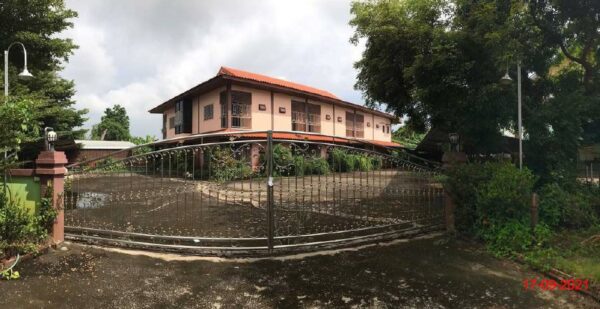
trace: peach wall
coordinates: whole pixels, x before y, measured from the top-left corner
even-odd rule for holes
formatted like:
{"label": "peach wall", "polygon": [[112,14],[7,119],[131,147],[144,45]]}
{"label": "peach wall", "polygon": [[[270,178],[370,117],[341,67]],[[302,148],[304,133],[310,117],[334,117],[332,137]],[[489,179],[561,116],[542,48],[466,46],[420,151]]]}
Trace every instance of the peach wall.
{"label": "peach wall", "polygon": [[170,121],[170,118],[175,116],[175,110],[174,106],[173,106],[168,109],[165,112],[167,116],[166,119],[166,127],[165,125],[166,133],[166,139],[175,137],[175,131],[174,127],[172,128],[171,129],[169,125]]}
{"label": "peach wall", "polygon": [[[232,90],[250,92],[251,96],[252,124],[251,130],[271,130],[271,92],[266,90],[255,89],[233,85],[232,86]],[[264,104],[267,110],[263,111],[259,110],[259,105]]]}
{"label": "peach wall", "polygon": [[[232,85],[232,90],[250,92],[252,100],[252,130],[270,130],[272,126],[272,113],[273,111],[274,130],[285,131],[291,131],[291,100],[305,101],[301,98],[279,93],[274,93],[274,107],[271,111],[271,91]],[[219,97],[220,92],[225,90],[225,86],[195,97],[192,108],[193,116],[192,134],[212,132],[221,130],[220,116],[221,108]],[[335,114],[333,104],[309,100],[310,104],[319,104],[321,108],[321,134],[346,137],[346,111],[353,113],[353,109],[335,105]],[[356,111],[364,116],[364,139],[368,140],[391,141],[391,133],[383,133],[382,126],[390,124],[390,119],[363,112]],[[174,106],[164,111],[167,115],[167,138],[175,137],[174,128],[168,129],[169,118],[174,116]],[[214,115],[212,119],[204,121],[204,106],[214,104]],[[259,104],[264,104],[266,108],[265,112],[259,110]],[[284,115],[278,111],[280,107],[286,108]],[[330,115],[331,119],[326,121],[326,115]],[[342,122],[337,121],[338,116],[342,118]],[[182,136],[188,134],[180,134],[176,136]],[[371,126],[366,126],[368,121]],[[376,128],[377,123],[380,127]]]}
{"label": "peach wall", "polygon": [[[291,119],[291,103],[292,97],[286,94],[274,93],[274,130],[290,131],[292,130]],[[285,108],[285,114],[280,113],[279,110],[280,106]]]}
{"label": "peach wall", "polygon": [[[193,130],[192,130],[194,134],[200,133],[211,132],[221,129],[220,117],[221,113],[220,96],[220,92],[224,91],[226,87],[222,87],[201,95],[196,98],[195,103],[196,107],[195,112],[193,119]],[[204,120],[204,107],[213,103],[213,118],[208,120]],[[198,128],[198,119],[200,125]]]}
{"label": "peach wall", "polygon": [[382,128],[384,125],[388,125],[390,124],[390,120],[382,117],[376,116],[375,117],[375,122],[376,126],[378,123],[379,127],[380,128],[375,128],[375,140],[386,141],[391,141],[391,127],[390,129],[390,133],[384,133]]}

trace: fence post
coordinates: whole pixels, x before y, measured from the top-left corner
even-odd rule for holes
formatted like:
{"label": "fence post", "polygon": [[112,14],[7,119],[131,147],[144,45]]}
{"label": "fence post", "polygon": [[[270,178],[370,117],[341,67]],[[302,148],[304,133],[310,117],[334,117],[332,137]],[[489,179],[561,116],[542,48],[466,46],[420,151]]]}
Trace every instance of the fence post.
{"label": "fence post", "polygon": [[267,231],[267,243],[269,251],[273,250],[274,242],[274,198],[273,185],[274,187],[273,178],[273,134],[270,129],[267,133],[267,145],[266,149],[267,167],[267,222],[268,226]]}
{"label": "fence post", "polygon": [[537,225],[539,212],[538,211],[539,200],[537,192],[532,194],[531,207],[531,227],[533,231]]}
{"label": "fence post", "polygon": [[35,174],[40,177],[41,189],[41,196],[45,197],[49,189],[51,190],[52,206],[56,209],[58,213],[52,228],[52,240],[55,245],[64,241],[64,209],[63,205],[64,187],[64,175],[66,174],[66,170],[65,166],[68,162],[64,152],[54,151],[42,151],[38,156],[36,160],[36,165]]}

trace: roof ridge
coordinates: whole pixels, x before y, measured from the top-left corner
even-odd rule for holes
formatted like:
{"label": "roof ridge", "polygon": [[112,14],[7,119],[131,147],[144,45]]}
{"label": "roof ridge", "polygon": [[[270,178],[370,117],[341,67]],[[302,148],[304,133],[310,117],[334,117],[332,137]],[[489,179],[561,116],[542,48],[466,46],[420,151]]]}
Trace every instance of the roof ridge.
{"label": "roof ridge", "polygon": [[328,97],[340,100],[337,96],[330,92],[326,90],[303,84],[279,78],[277,78],[262,74],[229,67],[221,66],[217,75],[227,75],[240,78],[255,80],[261,82],[272,84],[303,91],[309,92],[323,96]]}

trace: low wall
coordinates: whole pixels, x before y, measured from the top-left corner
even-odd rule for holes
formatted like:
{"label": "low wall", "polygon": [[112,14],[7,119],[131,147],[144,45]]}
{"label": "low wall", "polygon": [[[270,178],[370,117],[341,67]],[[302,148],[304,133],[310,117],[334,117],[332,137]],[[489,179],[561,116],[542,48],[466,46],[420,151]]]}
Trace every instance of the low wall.
{"label": "low wall", "polygon": [[11,172],[7,180],[8,192],[10,198],[19,202],[19,204],[28,209],[32,213],[37,212],[41,201],[41,189],[40,178],[34,175],[32,170],[16,170]]}

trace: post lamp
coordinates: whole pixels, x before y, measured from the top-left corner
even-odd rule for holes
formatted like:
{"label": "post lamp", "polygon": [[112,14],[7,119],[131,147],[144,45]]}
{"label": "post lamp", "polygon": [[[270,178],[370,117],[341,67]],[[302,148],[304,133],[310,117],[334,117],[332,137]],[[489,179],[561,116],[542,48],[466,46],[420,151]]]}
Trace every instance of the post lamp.
{"label": "post lamp", "polygon": [[459,134],[457,133],[450,133],[449,135],[449,139],[452,147],[450,148],[453,148],[452,151],[458,152],[459,150],[458,144],[459,140]]}
{"label": "post lamp", "polygon": [[8,70],[9,52],[11,48],[16,45],[20,45],[23,49],[24,61],[24,67],[22,72],[18,74],[19,77],[25,79],[31,78],[34,76],[28,71],[27,64],[27,52],[25,46],[20,42],[12,42],[4,52],[4,90],[5,100],[7,100],[8,94],[8,89],[9,84],[8,79]]}
{"label": "post lamp", "polygon": [[[522,104],[521,81],[521,70],[520,61],[517,61],[517,82],[518,104],[518,130],[519,152],[519,168],[522,169],[523,159],[523,152],[522,143],[523,138],[522,115]],[[505,75],[501,78],[500,83],[503,85],[510,85],[513,81],[508,74],[508,67]]]}
{"label": "post lamp", "polygon": [[44,128],[44,133],[45,147],[47,151],[54,151],[54,144],[57,140],[57,133],[51,127],[48,127]]}

